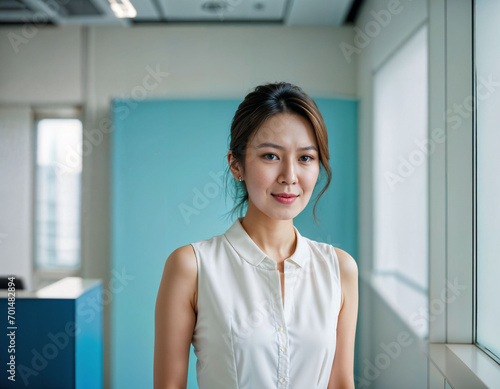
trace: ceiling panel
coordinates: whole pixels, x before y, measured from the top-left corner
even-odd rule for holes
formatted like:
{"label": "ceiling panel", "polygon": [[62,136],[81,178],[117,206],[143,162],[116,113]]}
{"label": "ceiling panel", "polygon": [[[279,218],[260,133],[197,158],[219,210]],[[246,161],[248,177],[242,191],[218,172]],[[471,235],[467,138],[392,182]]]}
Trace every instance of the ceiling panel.
{"label": "ceiling panel", "polygon": [[132,5],[133,5],[137,12],[136,20],[154,21],[158,21],[162,19],[162,14],[157,3],[153,0],[131,0]]}
{"label": "ceiling panel", "polygon": [[119,2],[123,0],[66,0],[62,2],[68,6],[59,6],[55,8],[49,4],[59,4],[57,0],[0,0],[0,23],[26,23],[33,21],[38,23],[46,21],[58,25],[70,24],[87,25],[107,25],[120,24],[126,26],[143,23],[196,22],[224,23],[231,22],[277,22],[286,25],[319,25],[338,26],[342,25],[355,0],[216,0],[129,0],[138,13],[134,19],[118,19],[111,10],[110,1]]}
{"label": "ceiling panel", "polygon": [[317,25],[340,26],[342,25],[350,9],[353,0],[294,0],[288,16],[286,22],[287,25]]}
{"label": "ceiling panel", "polygon": [[164,15],[167,20],[208,20],[212,21],[235,20],[246,20],[253,21],[260,20],[265,21],[273,20],[278,21],[283,19],[284,15],[286,0],[265,0],[267,1],[243,0],[217,1],[212,0],[158,0],[162,9]]}

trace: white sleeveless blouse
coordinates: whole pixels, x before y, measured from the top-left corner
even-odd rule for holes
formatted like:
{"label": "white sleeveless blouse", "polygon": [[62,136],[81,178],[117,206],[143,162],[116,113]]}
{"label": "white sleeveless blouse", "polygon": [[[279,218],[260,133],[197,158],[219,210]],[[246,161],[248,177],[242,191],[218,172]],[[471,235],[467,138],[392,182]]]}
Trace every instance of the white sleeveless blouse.
{"label": "white sleeveless blouse", "polygon": [[238,218],[224,234],[192,243],[197,258],[198,274],[198,313],[192,341],[197,361],[196,367],[199,389],[300,389],[327,388],[335,355],[337,321],[341,303],[341,288],[338,258],[332,245],[314,241],[300,235],[296,227],[297,244],[295,253],[284,261],[285,285],[284,309],[281,288],[281,283],[276,261],[265,254],[254,242],[241,225],[242,218]]}

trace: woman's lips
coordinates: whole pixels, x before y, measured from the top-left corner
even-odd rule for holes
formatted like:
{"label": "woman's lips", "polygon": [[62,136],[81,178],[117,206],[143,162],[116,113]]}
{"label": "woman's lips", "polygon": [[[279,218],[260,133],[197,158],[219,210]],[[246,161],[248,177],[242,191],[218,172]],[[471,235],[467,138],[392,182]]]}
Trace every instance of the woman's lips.
{"label": "woman's lips", "polygon": [[[276,195],[272,194],[273,198],[277,200],[279,202],[283,204],[290,204],[294,202],[298,196],[294,195]],[[285,196],[289,196],[290,197],[285,197]]]}

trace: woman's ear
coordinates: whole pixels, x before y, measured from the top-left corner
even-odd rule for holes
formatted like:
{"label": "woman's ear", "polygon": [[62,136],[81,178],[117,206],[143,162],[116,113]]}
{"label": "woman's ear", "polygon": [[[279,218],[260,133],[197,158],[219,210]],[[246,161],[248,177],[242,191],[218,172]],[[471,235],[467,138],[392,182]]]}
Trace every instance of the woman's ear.
{"label": "woman's ear", "polygon": [[227,153],[228,163],[229,167],[234,178],[239,181],[239,176],[240,178],[241,174],[239,170],[238,164],[234,157],[233,153],[232,155],[232,150],[229,150],[228,155]]}

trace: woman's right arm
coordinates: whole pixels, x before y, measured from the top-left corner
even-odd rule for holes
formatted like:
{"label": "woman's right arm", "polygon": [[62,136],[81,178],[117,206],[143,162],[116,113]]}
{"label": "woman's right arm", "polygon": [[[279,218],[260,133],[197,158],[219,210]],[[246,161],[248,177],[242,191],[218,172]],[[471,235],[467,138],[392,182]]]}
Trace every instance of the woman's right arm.
{"label": "woman's right arm", "polygon": [[185,389],[187,385],[187,377],[191,342],[196,321],[195,303],[197,284],[197,265],[195,253],[191,245],[187,245],[174,250],[166,261],[158,292],[155,309],[155,334],[154,357],[154,389]]}

